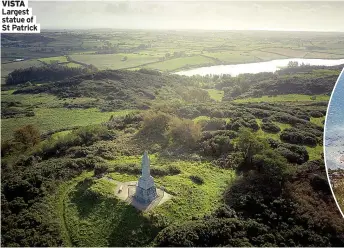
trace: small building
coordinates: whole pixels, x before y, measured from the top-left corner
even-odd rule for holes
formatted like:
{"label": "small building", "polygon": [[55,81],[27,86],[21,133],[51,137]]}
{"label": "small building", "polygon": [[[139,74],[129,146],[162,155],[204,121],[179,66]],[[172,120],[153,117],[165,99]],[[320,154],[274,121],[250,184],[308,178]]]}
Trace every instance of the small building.
{"label": "small building", "polygon": [[155,199],[157,198],[157,190],[154,181],[153,177],[150,174],[150,162],[147,151],[145,151],[143,156],[141,165],[142,167],[142,174],[136,186],[135,199],[139,202],[146,204],[151,202]]}

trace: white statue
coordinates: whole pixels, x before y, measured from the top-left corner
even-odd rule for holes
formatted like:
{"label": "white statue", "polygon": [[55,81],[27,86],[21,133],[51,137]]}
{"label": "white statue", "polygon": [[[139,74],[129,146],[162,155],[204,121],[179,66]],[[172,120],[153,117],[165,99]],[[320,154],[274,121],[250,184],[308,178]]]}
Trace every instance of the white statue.
{"label": "white statue", "polygon": [[141,177],[140,177],[137,185],[136,188],[135,198],[140,202],[147,203],[149,203],[154,200],[157,196],[156,188],[154,182],[153,178],[150,174],[150,163],[147,151],[145,151],[143,156],[142,159],[142,165],[141,163],[142,169],[142,173]]}

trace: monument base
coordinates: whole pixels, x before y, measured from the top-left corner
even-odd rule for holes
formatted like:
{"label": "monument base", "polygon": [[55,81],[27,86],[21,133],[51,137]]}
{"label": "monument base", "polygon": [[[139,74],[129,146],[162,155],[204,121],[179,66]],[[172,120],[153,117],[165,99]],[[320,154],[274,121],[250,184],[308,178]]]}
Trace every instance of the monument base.
{"label": "monument base", "polygon": [[135,196],[134,196],[137,201],[144,203],[149,203],[153,201],[157,196],[157,194],[156,187],[154,186],[147,189],[144,189],[138,186],[136,188]]}

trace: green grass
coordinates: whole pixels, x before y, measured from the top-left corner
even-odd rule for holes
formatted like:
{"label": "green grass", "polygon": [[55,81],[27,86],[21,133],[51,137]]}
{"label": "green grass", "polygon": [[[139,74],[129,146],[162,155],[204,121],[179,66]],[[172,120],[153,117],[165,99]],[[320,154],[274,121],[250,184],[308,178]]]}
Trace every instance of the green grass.
{"label": "green grass", "polygon": [[[74,60],[80,62],[88,64],[92,64],[99,69],[121,69],[133,67],[137,67],[141,65],[158,61],[159,59],[158,57],[146,55],[136,54],[82,54],[80,55],[76,54],[71,56]],[[128,60],[122,61],[122,60],[126,56]]]}
{"label": "green grass", "polygon": [[[120,156],[115,159],[116,160],[109,161],[109,163],[114,165],[121,164],[126,164],[135,163],[140,164],[142,156],[140,155],[141,156],[134,155],[130,155],[132,156]],[[158,156],[157,154],[149,154],[150,162],[154,164],[155,163],[157,162]]]}
{"label": "green grass", "polygon": [[65,130],[67,131],[63,131],[57,132],[51,135],[51,136],[53,139],[57,139],[61,137],[63,137],[72,132],[70,131],[72,130]]}
{"label": "green grass", "polygon": [[[276,125],[280,127],[281,131],[277,133],[267,133],[260,129],[257,131],[257,135],[260,137],[265,138],[272,138],[276,140],[281,141],[280,139],[280,135],[281,133],[284,129],[292,127],[290,124],[286,124],[277,122],[272,122]],[[309,156],[309,160],[314,160],[321,159],[321,155],[323,152],[323,146],[318,145],[315,147],[311,147],[305,146],[305,147],[308,152]],[[260,127],[262,125],[262,121],[260,119],[256,119]]]}
{"label": "green grass", "polygon": [[72,62],[65,64],[65,66],[70,67],[77,68],[82,67],[82,65],[75,63]]}
{"label": "green grass", "polygon": [[153,69],[157,69],[161,71],[175,71],[179,69],[185,69],[194,67],[198,67],[211,65],[215,64],[213,60],[202,56],[192,56],[188,57],[184,57],[171,59],[160,62],[154,63],[143,67]]}
{"label": "green grass", "polygon": [[210,52],[202,53],[206,56],[208,56],[219,60],[223,63],[225,64],[248,63],[255,62],[259,62],[259,59],[254,56],[249,52],[243,51],[236,51],[232,50],[234,51],[228,51],[214,52],[208,53]]}
{"label": "green grass", "polygon": [[42,63],[37,60],[28,60],[24,61],[14,62],[4,64],[3,62],[1,65],[1,77],[5,77],[6,76],[11,72],[16,69],[21,69],[28,68],[32,66],[42,66]]}
{"label": "green grass", "polygon": [[52,106],[50,107],[56,106],[56,103],[59,99],[55,96],[47,94],[12,94],[14,90],[10,90],[12,91],[2,91],[1,94],[1,100],[4,102],[19,102],[23,105],[28,106],[39,106],[37,105]]}
{"label": "green grass", "polygon": [[261,50],[263,51],[271,53],[274,53],[280,55],[285,56],[289,58],[304,58],[307,53],[307,51],[306,50],[302,50],[286,48],[283,48],[279,47],[281,48],[268,48]]}
{"label": "green grass", "polygon": [[53,204],[57,205],[56,206],[56,214],[57,214],[59,218],[58,218],[60,229],[61,236],[64,242],[64,246],[72,246],[72,242],[71,242],[69,230],[66,224],[65,211],[65,202],[69,193],[77,184],[79,182],[84,179],[93,175],[93,171],[91,172],[85,172],[83,173],[79,176],[70,181],[66,182],[59,186],[57,193],[49,198],[48,200],[53,200]]}
{"label": "green grass", "polygon": [[39,59],[39,61],[50,64],[51,63],[57,61],[59,63],[64,63],[68,62],[67,57],[65,56],[59,56],[57,57],[51,57],[43,58]]}
{"label": "green grass", "polygon": [[202,121],[206,121],[212,119],[210,117],[206,116],[199,116],[195,118],[192,120],[196,123],[198,123]]}
{"label": "green grass", "polygon": [[283,123],[277,122],[272,122],[279,127],[280,127],[281,131],[282,131],[287,128],[291,128],[293,126],[290,124]]}
{"label": "green grass", "polygon": [[[193,217],[200,217],[213,211],[221,204],[222,194],[227,186],[231,183],[235,176],[234,171],[221,169],[215,167],[206,163],[196,163],[181,161],[172,163],[170,164],[178,166],[181,169],[182,173],[177,175],[161,177],[156,179],[157,184],[165,187],[167,191],[175,195],[172,199],[155,209],[154,212],[162,215],[166,217],[169,222],[180,222],[191,219]],[[198,185],[191,181],[189,177],[191,175],[197,175],[204,179],[204,184]]]}
{"label": "green grass", "polygon": [[[280,141],[280,135],[283,130],[287,128],[290,128],[291,126],[290,124],[286,124],[277,122],[272,122],[279,127],[280,127],[281,131],[277,133],[272,133],[264,132],[261,128],[257,131],[257,135],[260,137],[265,138],[272,138],[276,140]],[[256,119],[257,122],[260,127],[264,124],[263,123],[261,119]]]}
{"label": "green grass", "polygon": [[325,120],[325,116],[317,118],[311,117],[310,121],[315,124],[319,126],[323,127],[324,125],[323,121]]}
{"label": "green grass", "polygon": [[[159,230],[151,224],[148,219],[133,207],[114,197],[114,195],[98,195],[96,190],[109,190],[110,184],[104,185],[101,179],[95,181],[91,187],[84,183],[80,183],[69,193],[69,197],[65,200],[65,207],[66,224],[70,234],[72,246],[85,246],[83,247],[95,246],[99,247],[104,246],[139,246],[148,245]],[[116,187],[113,184],[112,188]],[[97,195],[99,197],[93,197]]]}
{"label": "green grass", "polygon": [[44,93],[36,94],[11,94],[15,91],[13,90],[10,90],[6,91],[2,91],[1,94],[1,101],[4,102],[20,102],[22,106],[29,107],[46,107],[51,108],[62,107],[64,103],[75,104],[83,104],[95,101],[97,100],[96,98],[86,97],[80,97],[61,99],[53,95]]}
{"label": "green grass", "polygon": [[323,147],[323,146],[318,145],[315,147],[311,147],[305,146],[307,151],[308,151],[309,156],[309,160],[315,160],[322,159]]}
{"label": "green grass", "polygon": [[[69,238],[72,246],[144,246],[151,245],[153,239],[159,230],[158,226],[164,218],[164,222],[171,223],[181,222],[196,217],[200,217],[211,212],[221,204],[222,194],[225,188],[234,178],[234,171],[214,167],[208,163],[201,163],[182,161],[163,160],[153,155],[151,159],[153,166],[161,166],[169,164],[178,166],[181,170],[181,174],[170,176],[156,177],[155,181],[158,186],[164,186],[167,192],[173,194],[172,199],[146,213],[139,212],[133,207],[114,197],[113,192],[116,184],[106,179],[96,179],[91,186],[81,182],[86,177],[81,177],[65,184],[59,191],[60,201],[64,203],[63,208],[59,205],[60,219],[64,214],[65,224],[65,230],[69,230],[69,235],[63,236]],[[122,182],[137,180],[140,175],[129,175],[117,173],[110,173],[109,177]],[[140,163],[140,156],[118,157],[113,163]],[[199,185],[194,183],[188,176],[197,175],[204,179],[204,184]]]}
{"label": "green grass", "polygon": [[207,90],[211,98],[217,101],[221,102],[223,98],[224,94],[224,91],[213,89],[209,89]]}
{"label": "green grass", "polygon": [[237,103],[260,102],[297,102],[316,101],[329,101],[330,96],[326,95],[316,95],[316,99],[314,100],[311,99],[311,96],[307,95],[297,94],[289,94],[285,95],[269,96],[264,96],[257,98],[248,98],[232,100]]}
{"label": "green grass", "polygon": [[37,126],[41,132],[53,131],[64,128],[70,128],[78,126],[84,126],[101,123],[107,121],[113,115],[123,116],[133,111],[131,110],[126,110],[114,112],[101,112],[97,109],[93,108],[87,109],[77,109],[55,108],[40,108],[34,110],[36,116],[30,117],[22,117],[16,118],[2,119],[2,138],[7,139],[11,137],[14,130],[23,126],[30,124]]}

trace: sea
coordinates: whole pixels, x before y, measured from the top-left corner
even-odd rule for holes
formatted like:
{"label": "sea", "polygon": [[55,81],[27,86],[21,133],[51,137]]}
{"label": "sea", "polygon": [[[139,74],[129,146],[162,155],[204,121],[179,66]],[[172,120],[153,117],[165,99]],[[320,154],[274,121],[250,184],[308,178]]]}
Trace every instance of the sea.
{"label": "sea", "polygon": [[326,119],[325,134],[325,158],[326,166],[330,169],[344,168],[344,163],[340,163],[339,159],[344,153],[344,69],[343,71],[338,79],[332,94],[329,105]]}

